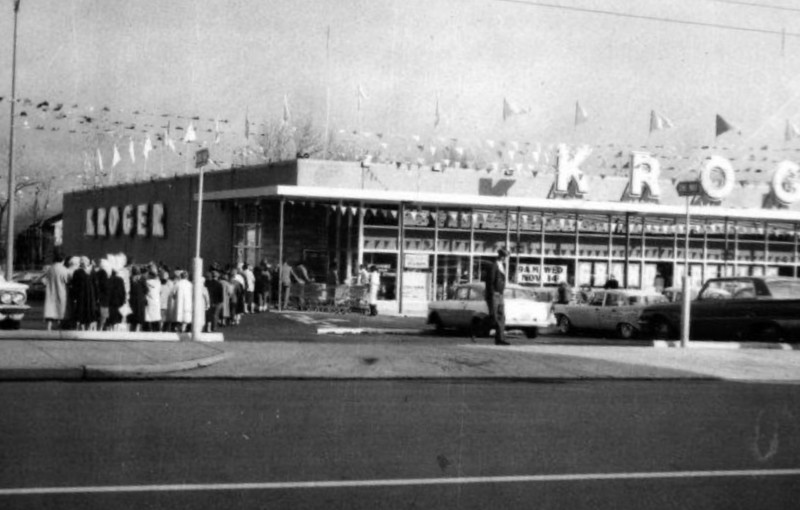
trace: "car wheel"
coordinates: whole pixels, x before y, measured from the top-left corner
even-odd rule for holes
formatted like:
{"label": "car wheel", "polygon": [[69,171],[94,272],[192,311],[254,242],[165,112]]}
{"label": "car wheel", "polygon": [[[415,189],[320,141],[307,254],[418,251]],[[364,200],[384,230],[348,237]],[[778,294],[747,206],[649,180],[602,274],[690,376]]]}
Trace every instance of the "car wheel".
{"label": "car wheel", "polygon": [[760,342],[778,342],[783,340],[784,338],[783,332],[779,326],[772,324],[765,325],[762,325],[756,328],[751,336],[752,340]]}
{"label": "car wheel", "polygon": [[443,332],[444,328],[444,325],[439,315],[434,313],[431,317],[429,322],[434,326],[436,332],[439,333]]}
{"label": "car wheel", "polygon": [[524,332],[527,338],[532,339],[534,339],[538,337],[538,332],[539,334],[538,328],[534,327],[532,328],[525,328]]}
{"label": "car wheel", "polygon": [[620,323],[617,327],[617,331],[619,338],[627,340],[633,338],[636,334],[636,329],[632,324],[628,323]]}
{"label": "car wheel", "polygon": [[653,335],[654,339],[662,340],[666,340],[671,339],[675,336],[673,329],[665,319],[661,318],[655,321],[653,328]]}
{"label": "car wheel", "polygon": [[564,315],[560,315],[558,318],[558,329],[561,334],[569,334],[572,330],[572,326],[570,321],[568,317]]}

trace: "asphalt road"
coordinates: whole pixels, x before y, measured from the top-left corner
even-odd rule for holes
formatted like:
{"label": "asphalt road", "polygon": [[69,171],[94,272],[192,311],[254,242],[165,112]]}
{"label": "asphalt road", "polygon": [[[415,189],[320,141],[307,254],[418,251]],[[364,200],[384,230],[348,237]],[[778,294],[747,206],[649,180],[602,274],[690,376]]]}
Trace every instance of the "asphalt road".
{"label": "asphalt road", "polygon": [[800,495],[800,398],[796,385],[751,385],[719,382],[669,381],[536,383],[473,381],[169,381],[102,383],[0,383],[0,509],[221,508],[518,508],[621,509],[796,508]]}

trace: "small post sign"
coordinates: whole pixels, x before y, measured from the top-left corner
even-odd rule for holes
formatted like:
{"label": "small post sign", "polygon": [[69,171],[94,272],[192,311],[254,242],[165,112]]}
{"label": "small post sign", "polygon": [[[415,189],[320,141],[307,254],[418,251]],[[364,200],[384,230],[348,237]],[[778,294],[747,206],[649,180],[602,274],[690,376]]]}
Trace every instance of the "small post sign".
{"label": "small post sign", "polygon": [[196,151],[195,160],[196,168],[200,168],[208,164],[209,158],[209,150],[206,148]]}
{"label": "small post sign", "polygon": [[677,184],[676,188],[679,196],[697,196],[701,194],[702,190],[701,186],[699,181],[682,181]]}

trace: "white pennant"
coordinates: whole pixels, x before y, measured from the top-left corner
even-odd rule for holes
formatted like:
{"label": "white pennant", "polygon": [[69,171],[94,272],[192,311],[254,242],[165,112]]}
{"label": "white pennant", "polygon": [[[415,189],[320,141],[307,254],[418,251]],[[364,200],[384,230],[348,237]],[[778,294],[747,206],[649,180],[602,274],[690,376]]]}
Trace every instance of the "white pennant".
{"label": "white pennant", "polygon": [[121,157],[120,155],[116,144],[114,144],[113,153],[112,164],[112,168],[113,168],[121,161]]}
{"label": "white pennant", "polygon": [[132,163],[135,163],[135,153],[134,142],[131,136],[129,144],[129,152],[130,158]]}
{"label": "white pennant", "polygon": [[148,135],[144,145],[143,152],[143,154],[146,161],[149,157],[149,153],[152,152],[153,148],[152,141],[149,135]]}

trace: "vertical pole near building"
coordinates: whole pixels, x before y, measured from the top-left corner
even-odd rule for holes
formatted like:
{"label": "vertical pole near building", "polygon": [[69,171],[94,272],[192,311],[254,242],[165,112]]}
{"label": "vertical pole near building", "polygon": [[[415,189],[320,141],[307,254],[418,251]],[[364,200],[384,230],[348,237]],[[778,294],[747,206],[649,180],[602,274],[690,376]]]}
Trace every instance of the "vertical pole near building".
{"label": "vertical pole near building", "polygon": [[400,201],[398,208],[399,234],[398,241],[399,246],[398,257],[396,283],[396,288],[395,293],[398,300],[398,311],[401,315],[403,312],[403,279],[405,251],[405,203]]}
{"label": "vertical pole near building", "polygon": [[[279,267],[278,276],[278,310],[283,311],[283,303],[284,299],[282,295],[283,291],[283,282],[282,284],[283,277],[284,245],[284,228],[285,198],[281,197],[279,208],[279,246],[278,263]],[[291,278],[287,275],[287,277],[291,283]]]}
{"label": "vertical pole near building", "polygon": [[682,317],[681,347],[686,348],[689,342],[690,326],[690,296],[691,282],[689,272],[689,246],[690,224],[690,210],[689,206],[690,198],[687,194],[685,198],[686,202],[686,227],[685,240],[684,263],[683,285],[682,308],[681,319]]}
{"label": "vertical pole near building", "polygon": [[20,4],[20,0],[14,0],[13,43],[11,77],[12,75],[10,112],[10,119],[8,161],[7,222],[6,264],[5,273],[5,277],[7,281],[12,281],[13,275],[14,243],[15,190],[14,159],[13,155],[14,147],[14,130],[16,95],[16,71],[17,37],[18,13]]}
{"label": "vertical pole near building", "polygon": [[[203,281],[202,272],[203,262],[200,256],[201,250],[202,213],[203,203],[204,170],[205,162],[201,162],[199,155],[201,151],[198,151],[198,155],[196,160],[196,164],[199,168],[197,207],[196,244],[194,263],[193,266],[193,303],[192,326],[192,340],[199,341],[205,319],[205,308],[203,298]],[[205,150],[206,158],[209,152]]]}

